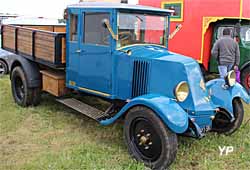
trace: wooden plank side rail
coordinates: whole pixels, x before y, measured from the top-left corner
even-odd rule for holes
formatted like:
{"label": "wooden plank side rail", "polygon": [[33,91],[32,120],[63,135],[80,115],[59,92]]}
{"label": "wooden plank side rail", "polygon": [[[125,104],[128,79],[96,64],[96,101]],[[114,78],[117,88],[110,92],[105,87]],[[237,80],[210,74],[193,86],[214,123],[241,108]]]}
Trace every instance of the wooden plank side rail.
{"label": "wooden plank side rail", "polygon": [[10,51],[25,57],[42,64],[53,67],[63,67],[65,64],[66,47],[65,43],[66,33],[61,33],[49,31],[40,30],[32,28],[8,25],[2,25],[1,31],[2,35],[2,48],[8,51]]}
{"label": "wooden plank side rail", "polygon": [[28,28],[36,29],[41,30],[53,32],[57,32],[64,33],[66,32],[66,26],[64,25],[18,25],[20,26]]}
{"label": "wooden plank side rail", "polygon": [[6,47],[7,48],[12,49],[14,53],[16,50],[16,29],[12,27],[8,26],[2,26],[1,30],[2,38],[1,36],[2,40],[2,48]]}

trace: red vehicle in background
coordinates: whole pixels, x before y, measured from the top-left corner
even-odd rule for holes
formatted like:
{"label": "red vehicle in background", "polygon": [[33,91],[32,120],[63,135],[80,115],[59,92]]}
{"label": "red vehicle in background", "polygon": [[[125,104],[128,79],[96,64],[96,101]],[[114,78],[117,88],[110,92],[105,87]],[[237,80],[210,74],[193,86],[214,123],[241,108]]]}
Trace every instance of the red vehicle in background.
{"label": "red vehicle in background", "polygon": [[239,42],[241,57],[240,67],[241,73],[241,83],[248,91],[250,88],[250,0],[139,0],[139,4],[170,9],[176,11],[172,14],[171,21],[170,33],[174,33],[170,36],[169,45],[169,49],[174,52],[189,56],[197,60],[201,65],[204,70],[211,72],[218,72],[216,61],[211,56],[211,52],[210,52],[214,42],[222,36],[223,28],[231,28],[231,33],[232,37]]}

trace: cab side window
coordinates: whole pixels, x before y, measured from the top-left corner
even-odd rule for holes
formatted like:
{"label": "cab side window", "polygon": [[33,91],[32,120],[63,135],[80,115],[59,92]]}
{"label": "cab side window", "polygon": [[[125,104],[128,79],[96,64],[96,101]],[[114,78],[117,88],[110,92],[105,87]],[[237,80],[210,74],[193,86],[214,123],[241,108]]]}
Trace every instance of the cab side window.
{"label": "cab side window", "polygon": [[77,41],[78,33],[78,15],[72,14],[70,16],[70,41]]}
{"label": "cab side window", "polygon": [[85,13],[84,22],[84,32],[83,43],[90,44],[103,45],[108,46],[110,42],[109,41],[110,34],[107,28],[104,26],[103,21],[104,19],[108,19],[109,21],[109,13],[93,12],[87,12]]}

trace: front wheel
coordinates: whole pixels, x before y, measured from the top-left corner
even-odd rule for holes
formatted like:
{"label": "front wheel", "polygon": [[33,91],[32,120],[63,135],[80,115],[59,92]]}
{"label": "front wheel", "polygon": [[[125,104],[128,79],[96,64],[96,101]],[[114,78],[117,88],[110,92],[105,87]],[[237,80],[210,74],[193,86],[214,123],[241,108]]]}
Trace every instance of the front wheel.
{"label": "front wheel", "polygon": [[151,110],[145,107],[136,107],[131,109],[126,116],[125,120],[124,131],[125,141],[127,145],[129,153],[137,160],[143,162],[147,166],[153,169],[164,169],[168,167],[175,160],[177,151],[177,137],[175,133],[171,132],[156,114]]}
{"label": "front wheel", "polygon": [[242,123],[244,115],[244,109],[241,101],[239,98],[235,98],[233,101],[233,112],[235,119],[233,122],[230,122],[230,118],[229,113],[228,113],[224,110],[222,110],[218,113],[217,113],[213,122],[213,131],[215,131],[219,133],[223,133],[227,135],[229,135],[233,133],[239,128]]}

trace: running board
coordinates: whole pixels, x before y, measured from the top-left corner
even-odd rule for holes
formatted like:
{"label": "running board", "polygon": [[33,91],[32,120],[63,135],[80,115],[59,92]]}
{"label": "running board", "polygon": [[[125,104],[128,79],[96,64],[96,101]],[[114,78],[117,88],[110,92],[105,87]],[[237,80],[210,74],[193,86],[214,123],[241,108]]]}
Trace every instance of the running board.
{"label": "running board", "polygon": [[80,101],[73,98],[68,98],[64,99],[57,99],[57,101],[77,111],[97,121],[98,121],[109,118],[110,116],[105,112],[99,110]]}

